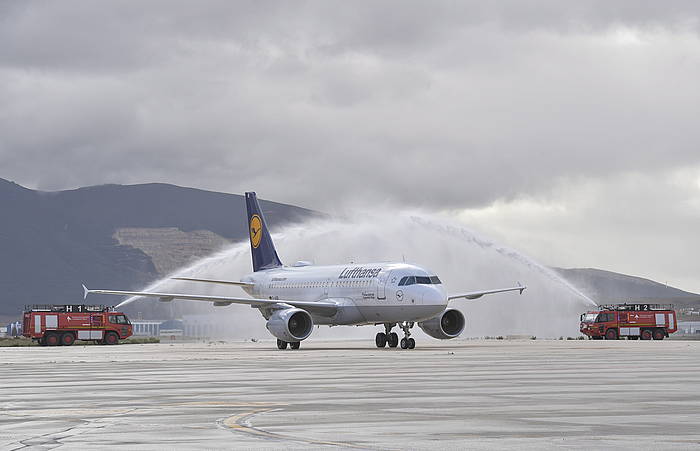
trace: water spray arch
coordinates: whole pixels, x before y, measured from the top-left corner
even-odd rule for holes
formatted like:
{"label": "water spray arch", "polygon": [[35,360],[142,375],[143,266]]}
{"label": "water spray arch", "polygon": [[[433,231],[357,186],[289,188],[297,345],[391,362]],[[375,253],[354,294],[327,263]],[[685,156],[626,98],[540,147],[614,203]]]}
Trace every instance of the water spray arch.
{"label": "water spray arch", "polygon": [[[396,214],[366,214],[352,217],[361,219],[316,219],[284,228],[273,236],[280,257],[287,265],[299,260],[309,260],[318,265],[368,261],[407,261],[429,268],[440,276],[450,293],[511,286],[519,281],[529,286],[523,295],[508,293],[487,296],[475,301],[457,300],[449,305],[461,310],[468,320],[463,337],[472,337],[515,334],[551,337],[578,335],[578,315],[596,304],[552,271],[513,249],[498,244],[450,220],[409,212]],[[219,253],[198,261],[172,275],[230,280],[236,280],[251,271],[249,243],[235,243]],[[241,339],[253,337],[268,338],[263,319],[256,310],[246,306],[215,307],[187,301],[173,301],[173,313],[191,312],[211,314],[231,325],[229,338]],[[241,295],[242,291],[236,287],[207,285],[176,281],[165,278],[149,286],[146,290],[184,292],[217,295]],[[312,337],[347,338],[372,337],[375,331],[370,327],[341,327],[314,331]],[[132,310],[137,303],[155,301],[131,298],[119,304]]]}

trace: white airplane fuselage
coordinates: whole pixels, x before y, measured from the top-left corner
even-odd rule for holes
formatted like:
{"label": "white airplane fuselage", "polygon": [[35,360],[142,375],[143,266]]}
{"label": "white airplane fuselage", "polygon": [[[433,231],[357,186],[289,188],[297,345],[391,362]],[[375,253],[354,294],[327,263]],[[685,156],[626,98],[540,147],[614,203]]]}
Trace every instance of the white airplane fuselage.
{"label": "white airplane fuselage", "polygon": [[[416,322],[433,317],[446,309],[448,301],[446,290],[434,274],[418,266],[402,263],[386,263],[380,263],[316,266],[300,263],[293,266],[281,267],[255,272],[241,278],[242,282],[253,283],[253,287],[244,287],[244,291],[257,298],[303,301],[327,301],[331,299],[339,306],[336,314],[330,317],[316,314],[310,310],[315,325],[356,325],[385,323]],[[399,285],[403,278],[412,276],[418,277],[421,282],[432,276],[432,283],[418,283],[414,282],[409,285]]]}

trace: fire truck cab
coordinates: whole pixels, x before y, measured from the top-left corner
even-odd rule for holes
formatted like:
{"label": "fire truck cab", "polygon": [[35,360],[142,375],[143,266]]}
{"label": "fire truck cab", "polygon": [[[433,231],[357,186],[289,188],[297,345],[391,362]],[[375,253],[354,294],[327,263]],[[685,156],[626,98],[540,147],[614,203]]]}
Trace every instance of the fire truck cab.
{"label": "fire truck cab", "polygon": [[132,335],[133,331],[132,326],[125,314],[115,311],[112,307],[88,305],[34,305],[26,306],[23,316],[23,335],[36,341],[43,346],[71,345],[77,340],[93,341],[98,344],[114,345],[119,343],[119,339],[124,339]]}
{"label": "fire truck cab", "polygon": [[617,304],[613,305],[601,305],[598,311],[583,313],[580,318],[580,332],[592,339],[601,339],[616,340],[623,337],[633,340],[639,339],[646,340],[660,340],[677,331],[676,313],[672,305],[646,304]]}

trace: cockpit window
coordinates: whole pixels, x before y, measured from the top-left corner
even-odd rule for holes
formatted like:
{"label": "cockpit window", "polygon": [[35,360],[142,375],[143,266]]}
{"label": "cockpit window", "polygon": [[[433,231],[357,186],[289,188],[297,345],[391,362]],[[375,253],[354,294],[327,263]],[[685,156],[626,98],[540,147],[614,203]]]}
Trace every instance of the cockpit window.
{"label": "cockpit window", "polygon": [[440,279],[436,276],[403,276],[399,282],[398,286],[404,286],[416,284],[441,284]]}

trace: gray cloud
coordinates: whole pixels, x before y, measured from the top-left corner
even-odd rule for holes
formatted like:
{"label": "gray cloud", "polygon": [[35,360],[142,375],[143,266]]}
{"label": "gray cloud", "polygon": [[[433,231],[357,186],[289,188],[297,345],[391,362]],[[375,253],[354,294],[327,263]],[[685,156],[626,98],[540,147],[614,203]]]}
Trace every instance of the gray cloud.
{"label": "gray cloud", "polygon": [[545,194],[557,180],[573,177],[605,179],[634,171],[649,174],[700,164],[698,118],[700,67],[697,2],[539,2],[375,2],[362,4],[342,2],[265,3],[253,2],[115,2],[107,4],[87,2],[4,2],[0,14],[0,176],[43,189],[59,189],[88,184],[160,181],[231,192],[255,189],[269,198],[330,210],[340,201],[357,202],[370,198],[404,205],[453,208],[487,205],[495,200]]}
{"label": "gray cloud", "polygon": [[507,202],[499,201],[487,208],[461,211],[456,214],[472,226],[530,253],[550,265],[592,267],[621,271],[657,280],[695,292],[700,292],[700,281],[697,276],[700,264],[694,254],[700,243],[697,231],[700,227],[700,167],[659,172],[656,177],[640,173],[625,174],[613,180],[594,180],[570,179],[556,184],[547,196],[521,198]]}

